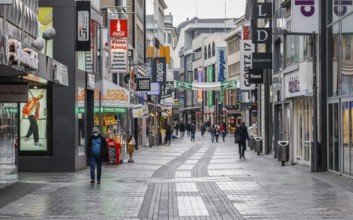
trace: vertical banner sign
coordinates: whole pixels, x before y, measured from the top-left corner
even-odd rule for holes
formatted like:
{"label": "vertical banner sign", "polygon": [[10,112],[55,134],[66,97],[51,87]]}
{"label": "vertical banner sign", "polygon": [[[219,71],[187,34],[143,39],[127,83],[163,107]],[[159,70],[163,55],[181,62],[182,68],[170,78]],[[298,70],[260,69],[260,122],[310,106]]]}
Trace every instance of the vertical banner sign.
{"label": "vertical banner sign", "polygon": [[91,47],[90,46],[91,43],[90,38],[90,12],[91,8],[90,1],[76,1],[76,6],[77,12],[76,16],[77,18],[77,34],[76,47],[76,51],[90,51]]}
{"label": "vertical banner sign", "polygon": [[156,57],[153,59],[152,68],[152,82],[158,82],[160,85],[163,90],[166,80],[166,58],[164,57]]}
{"label": "vertical banner sign", "polygon": [[249,29],[249,25],[245,25],[244,27],[243,25],[242,35],[242,39],[245,40],[249,40],[249,36],[250,32]]}
{"label": "vertical banner sign", "polygon": [[[312,33],[313,31],[318,32],[319,30],[319,0],[294,0],[294,5],[293,3],[291,8],[292,12],[292,17],[291,21],[292,25],[291,31],[294,32],[308,33]],[[333,1],[336,2],[338,1]]]}
{"label": "vertical banner sign", "polygon": [[[203,68],[201,67],[200,66],[197,70],[198,74],[198,82],[203,82]],[[202,90],[198,90],[197,95],[197,102],[202,102],[203,100],[203,96],[202,98],[203,94],[202,96],[203,91]]]}
{"label": "vertical banner sign", "polygon": [[110,72],[113,73],[128,73],[128,41],[127,39],[123,39],[111,38],[110,43]]}
{"label": "vertical banner sign", "polygon": [[226,48],[224,47],[220,48],[217,48],[217,57],[218,81],[221,82],[225,80],[226,76]]}
{"label": "vertical banner sign", "polygon": [[240,52],[241,56],[240,69],[240,89],[243,90],[252,90],[256,89],[254,84],[250,84],[249,79],[249,71],[252,67],[252,54],[254,50],[254,45],[253,45],[251,40],[242,40],[240,43]]}
{"label": "vertical banner sign", "polygon": [[272,3],[255,3],[254,7],[253,8],[253,18],[256,19],[268,19],[272,17]]}
{"label": "vertical banner sign", "polygon": [[[207,67],[207,76],[208,82],[213,82],[213,66],[211,65]],[[213,91],[207,91],[208,101],[208,107],[212,107],[213,105]]]}

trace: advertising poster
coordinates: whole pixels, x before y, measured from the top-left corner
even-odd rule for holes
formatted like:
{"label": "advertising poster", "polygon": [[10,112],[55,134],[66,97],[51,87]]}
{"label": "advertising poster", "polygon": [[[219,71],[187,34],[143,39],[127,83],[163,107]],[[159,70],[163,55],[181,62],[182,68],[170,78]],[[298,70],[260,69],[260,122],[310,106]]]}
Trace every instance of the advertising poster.
{"label": "advertising poster", "polygon": [[20,104],[20,112],[21,116],[20,125],[20,151],[47,151],[47,93],[46,89],[30,89],[29,91],[28,102]]}

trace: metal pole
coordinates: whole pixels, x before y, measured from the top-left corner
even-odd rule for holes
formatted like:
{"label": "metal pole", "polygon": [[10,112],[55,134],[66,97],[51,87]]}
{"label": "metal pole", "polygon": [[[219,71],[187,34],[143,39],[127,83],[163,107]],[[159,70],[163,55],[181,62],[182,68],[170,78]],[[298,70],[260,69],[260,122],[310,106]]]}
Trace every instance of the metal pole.
{"label": "metal pole", "polygon": [[314,172],[318,172],[318,135],[317,114],[317,70],[316,66],[317,62],[316,45],[316,34],[314,31],[311,36],[311,40],[313,63],[313,143],[313,148],[311,154],[311,171]]}

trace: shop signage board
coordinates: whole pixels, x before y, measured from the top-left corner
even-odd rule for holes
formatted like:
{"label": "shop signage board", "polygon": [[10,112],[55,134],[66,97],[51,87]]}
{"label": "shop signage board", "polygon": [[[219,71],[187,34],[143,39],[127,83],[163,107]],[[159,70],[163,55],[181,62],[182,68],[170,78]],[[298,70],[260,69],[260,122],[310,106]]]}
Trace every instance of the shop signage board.
{"label": "shop signage board", "polygon": [[150,91],[147,92],[148,95],[159,95],[160,93],[160,87],[159,83],[157,83],[151,82],[151,87]]}
{"label": "shop signage board", "polygon": [[127,39],[123,39],[111,38],[110,41],[110,72],[113,73],[128,73],[128,53],[127,55],[128,49],[128,41]]}
{"label": "shop signage board", "polygon": [[251,69],[253,65],[252,62],[252,55],[254,51],[254,45],[251,40],[241,40],[240,45],[240,54],[241,58],[240,65],[240,89],[243,90],[254,90],[256,85],[250,84],[249,79],[249,69]]}
{"label": "shop signage board", "polygon": [[128,36],[128,21],[124,19],[111,19],[110,22],[110,37],[113,38],[127,38]]}
{"label": "shop signage board", "polygon": [[132,49],[128,49],[128,60],[132,61],[134,57],[134,50]]}
{"label": "shop signage board", "polygon": [[284,79],[282,85],[282,87],[284,91],[284,98],[289,98],[301,96],[312,96],[312,63],[310,62],[304,62],[300,64],[299,63],[299,68],[296,70],[289,72],[284,72]]}
{"label": "shop signage board", "polygon": [[[213,82],[213,66],[211,65],[207,67],[207,76],[208,82]],[[208,97],[207,104],[208,102],[208,107],[212,107],[213,105],[213,93],[212,91],[208,91],[207,94],[207,99]]]}
{"label": "shop signage board", "polygon": [[253,28],[253,31],[252,42],[256,44],[263,43],[272,43],[272,29],[270,28]]}
{"label": "shop signage board", "polygon": [[0,0],[0,5],[10,5],[14,4],[14,0]]}
{"label": "shop signage board", "polygon": [[136,91],[150,91],[151,87],[151,82],[149,78],[137,78],[137,86]]}
{"label": "shop signage board", "polygon": [[272,3],[255,3],[253,9],[253,18],[256,19],[266,19],[271,18],[272,14]]}
{"label": "shop signage board", "polygon": [[33,70],[38,70],[39,64],[39,59],[38,52],[34,51],[33,49],[27,48],[23,48],[22,42],[19,41],[15,39],[8,39],[7,43],[8,47],[8,57],[10,65],[18,65],[26,69]]}
{"label": "shop signage board", "polygon": [[[319,30],[319,11],[320,13],[319,6],[319,0],[293,0],[294,3],[292,3],[291,10],[291,17],[292,15],[291,23],[292,27],[291,28],[291,32],[308,33],[312,33],[313,31],[318,32]],[[333,2],[337,2],[339,1],[335,1]]]}
{"label": "shop signage board", "polygon": [[205,83],[191,82],[187,82],[183,81],[175,80],[175,87],[176,89],[187,90],[194,90],[211,91],[230,90],[238,89],[239,88],[237,80],[231,80],[220,82],[209,82]]}
{"label": "shop signage board", "polygon": [[164,86],[160,87],[162,88],[161,91],[161,98],[164,99],[172,97],[172,94],[174,90],[174,82],[172,81],[167,81]]}
{"label": "shop signage board", "polygon": [[130,93],[128,90],[121,87],[111,82],[104,80],[103,83],[103,93],[101,98],[103,107],[129,107],[130,103]]}
{"label": "shop signage board", "polygon": [[261,69],[250,69],[249,72],[249,82],[253,84],[258,84],[263,83],[263,70]]}
{"label": "shop signage board", "polygon": [[91,21],[90,15],[91,5],[90,1],[76,1],[76,6],[77,14],[76,19],[77,17],[77,31],[76,50],[79,51],[89,51],[91,50],[90,29],[90,19]]}
{"label": "shop signage board", "polygon": [[222,82],[223,81],[225,80],[226,76],[226,48],[224,47],[220,47],[218,48],[217,49],[217,63],[218,77],[218,81]]}
{"label": "shop signage board", "polygon": [[[203,69],[204,68],[201,67],[197,68],[198,80],[198,82],[202,82],[203,80]],[[203,94],[202,90],[198,90],[197,95],[197,102],[202,102],[203,100]]]}
{"label": "shop signage board", "polygon": [[87,73],[87,89],[94,90],[95,88],[95,75],[90,73]]}
{"label": "shop signage board", "polygon": [[136,104],[138,105],[134,105],[133,104],[132,109],[133,118],[138,118],[144,115],[144,112],[142,104]]}
{"label": "shop signage board", "polygon": [[271,69],[272,67],[272,53],[253,53],[252,56],[252,68],[255,69]]}
{"label": "shop signage board", "polygon": [[27,102],[28,100],[28,85],[26,84],[2,84],[0,87],[0,102]]}
{"label": "shop signage board", "polygon": [[[349,14],[353,11],[353,0],[343,0],[339,1],[335,0],[337,1],[332,1],[332,22],[334,22],[343,17]],[[343,19],[341,24],[342,26],[342,33],[352,33],[353,31],[352,22],[351,24],[351,19]],[[337,23],[332,26],[333,31],[331,32],[336,33],[338,32],[339,24]]]}
{"label": "shop signage board", "polygon": [[166,58],[164,57],[156,57],[153,59],[152,66],[152,82],[158,82],[161,86],[165,85],[166,79]]}

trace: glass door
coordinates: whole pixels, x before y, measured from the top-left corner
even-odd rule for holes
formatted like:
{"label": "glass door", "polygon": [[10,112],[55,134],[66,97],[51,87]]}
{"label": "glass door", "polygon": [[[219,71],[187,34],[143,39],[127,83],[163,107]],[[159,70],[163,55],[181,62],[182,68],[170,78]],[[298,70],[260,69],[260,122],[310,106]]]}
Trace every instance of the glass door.
{"label": "glass door", "polygon": [[17,172],[18,150],[18,105],[17,103],[0,103],[0,187],[10,184],[17,181],[18,177]]}
{"label": "glass door", "polygon": [[353,100],[342,101],[342,137],[342,155],[343,173],[348,175],[352,175],[353,173],[353,148]]}
{"label": "glass door", "polygon": [[340,133],[339,124],[339,104],[337,103],[329,103],[328,114],[328,121],[330,126],[328,126],[328,159],[329,169],[335,171],[339,172],[340,157],[339,156],[339,131]]}

